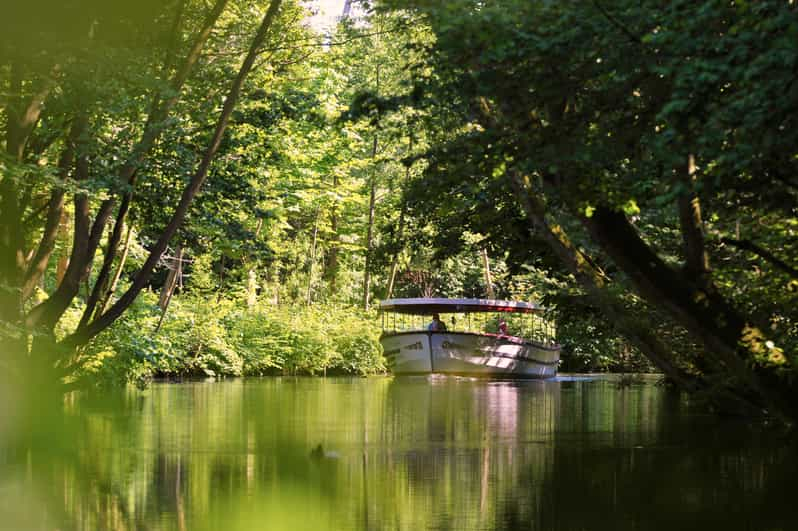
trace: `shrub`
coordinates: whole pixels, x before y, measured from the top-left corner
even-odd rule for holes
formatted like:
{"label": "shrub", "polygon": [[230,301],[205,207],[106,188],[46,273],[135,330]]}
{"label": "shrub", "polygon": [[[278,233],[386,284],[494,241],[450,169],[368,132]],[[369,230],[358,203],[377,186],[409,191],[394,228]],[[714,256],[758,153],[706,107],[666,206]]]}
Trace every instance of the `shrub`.
{"label": "shrub", "polygon": [[385,367],[373,317],[351,308],[331,305],[303,306],[279,306],[262,304],[249,308],[240,300],[208,294],[188,293],[174,297],[158,330],[161,313],[155,294],[147,293],[142,295],[123,317],[88,346],[82,356],[82,368],[79,376],[103,383],[129,382],[141,385],[153,377],[262,375],[273,374],[353,374],[364,375],[385,372]]}

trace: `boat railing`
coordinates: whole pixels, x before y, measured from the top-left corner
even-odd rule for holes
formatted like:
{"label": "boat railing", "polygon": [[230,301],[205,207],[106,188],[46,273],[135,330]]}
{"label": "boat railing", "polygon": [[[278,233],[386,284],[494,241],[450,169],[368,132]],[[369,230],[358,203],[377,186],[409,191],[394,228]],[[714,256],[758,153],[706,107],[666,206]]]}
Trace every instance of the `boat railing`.
{"label": "boat railing", "polygon": [[[485,312],[470,314],[440,314],[448,332],[457,332],[474,333],[486,335],[512,337],[529,340],[548,346],[556,346],[556,330],[553,323],[538,314],[496,314]],[[388,333],[423,332],[427,331],[431,320],[431,316],[392,312],[382,312],[382,333]],[[499,319],[505,319],[507,326],[507,333],[503,334],[499,331]]]}

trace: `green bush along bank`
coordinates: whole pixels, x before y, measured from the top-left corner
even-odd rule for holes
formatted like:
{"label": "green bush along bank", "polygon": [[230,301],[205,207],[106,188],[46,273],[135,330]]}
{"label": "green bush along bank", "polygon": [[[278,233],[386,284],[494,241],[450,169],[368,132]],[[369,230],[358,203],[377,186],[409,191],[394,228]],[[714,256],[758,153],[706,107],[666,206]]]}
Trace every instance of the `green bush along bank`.
{"label": "green bush along bank", "polygon": [[[386,372],[374,317],[354,308],[328,304],[308,306],[259,304],[249,307],[242,301],[222,296],[189,294],[174,298],[159,327],[162,315],[155,294],[147,293],[138,300],[130,312],[110,329],[95,339],[80,355],[82,368],[76,378],[101,385],[129,382],[142,385],[154,377],[350,374],[365,375]],[[79,311],[75,308],[73,318],[78,319]]]}

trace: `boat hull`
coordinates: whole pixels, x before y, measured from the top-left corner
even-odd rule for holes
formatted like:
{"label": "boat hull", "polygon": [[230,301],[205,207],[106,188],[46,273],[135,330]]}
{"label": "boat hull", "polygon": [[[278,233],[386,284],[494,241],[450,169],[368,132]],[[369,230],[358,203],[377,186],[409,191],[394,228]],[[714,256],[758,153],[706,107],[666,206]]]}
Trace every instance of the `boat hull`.
{"label": "boat hull", "polygon": [[510,336],[461,332],[435,332],[415,331],[382,334],[381,341],[388,364],[394,374],[427,374],[431,373],[536,378],[548,378],[556,375],[560,353],[560,345],[549,345]]}

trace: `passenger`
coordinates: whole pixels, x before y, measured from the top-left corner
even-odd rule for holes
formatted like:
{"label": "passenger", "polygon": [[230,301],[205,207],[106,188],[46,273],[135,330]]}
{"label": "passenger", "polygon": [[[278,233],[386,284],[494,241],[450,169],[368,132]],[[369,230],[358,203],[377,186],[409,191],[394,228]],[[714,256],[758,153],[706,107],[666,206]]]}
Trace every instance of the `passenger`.
{"label": "passenger", "polygon": [[440,316],[437,313],[433,315],[433,320],[428,326],[428,331],[446,331],[446,325],[440,320]]}
{"label": "passenger", "polygon": [[507,326],[506,322],[504,318],[500,318],[499,320],[498,329],[500,335],[507,335]]}

